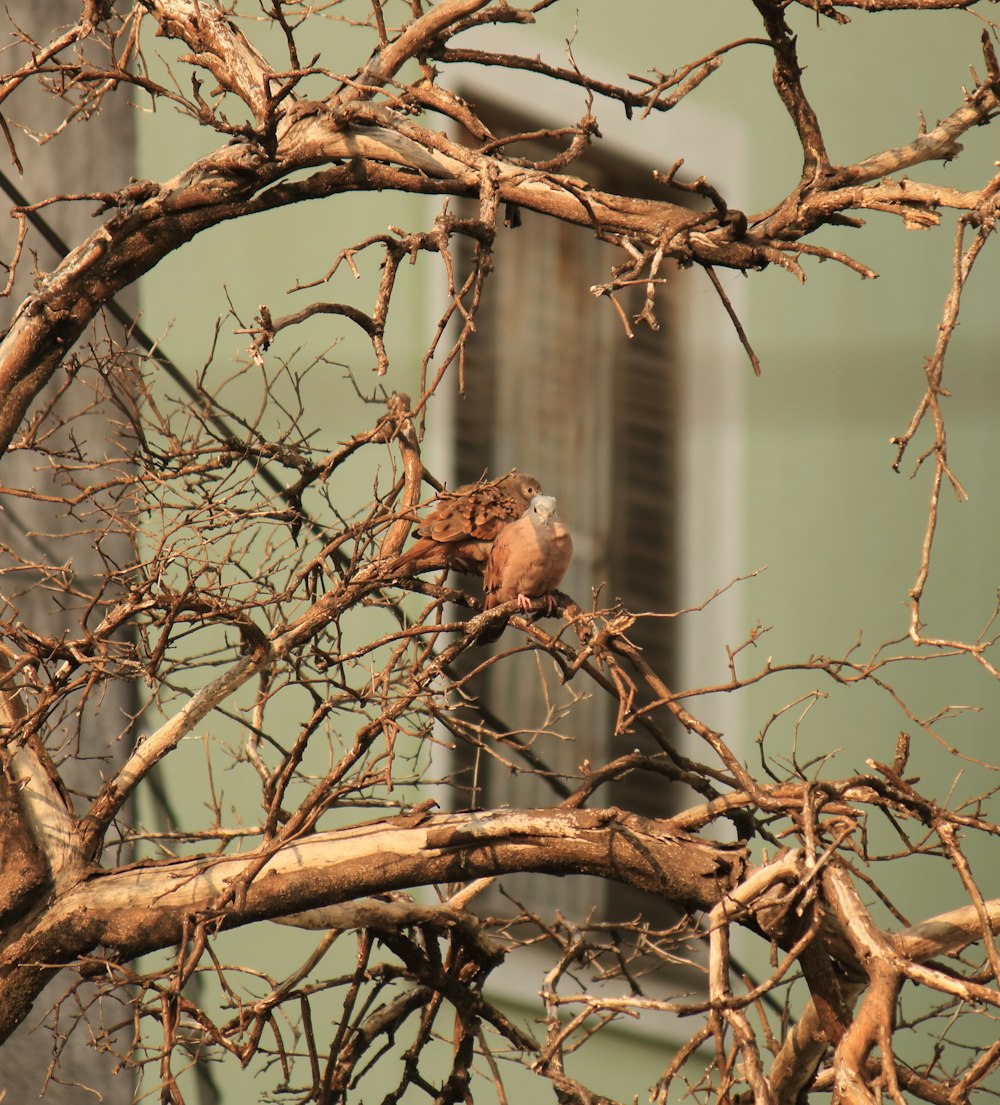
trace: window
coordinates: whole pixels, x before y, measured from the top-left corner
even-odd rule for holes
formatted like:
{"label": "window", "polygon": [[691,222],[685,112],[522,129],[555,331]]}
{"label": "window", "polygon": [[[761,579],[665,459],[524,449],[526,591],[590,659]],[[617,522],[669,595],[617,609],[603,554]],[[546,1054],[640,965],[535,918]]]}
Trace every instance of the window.
{"label": "window", "polygon": [[[452,395],[441,411],[451,431],[433,436],[431,463],[453,486],[514,467],[539,477],[574,533],[575,559],[562,588],[586,608],[593,586],[606,583],[598,603],[607,607],[618,595],[629,609],[669,611],[704,603],[720,585],[745,572],[738,474],[743,468],[743,386],[749,375],[743,353],[703,273],[675,271],[658,298],[659,334],[643,329],[628,343],[612,307],[595,301],[589,287],[606,279],[610,249],[589,231],[522,213],[523,226],[497,235],[500,263],[490,278],[468,355],[465,396]],[[561,688],[549,661],[535,656],[512,656],[472,687],[499,724],[556,771],[576,772],[582,762],[647,747],[641,734],[614,738],[611,702],[596,699],[573,705],[574,717],[563,724],[559,712],[577,691],[573,683]],[[650,172],[685,156],[734,202],[741,197],[745,136],[726,116],[685,106],[685,113],[654,116],[638,127],[617,128],[615,109],[602,114],[603,150],[578,171],[600,187],[646,180],[650,196],[663,197]],[[710,684],[726,678],[725,642],[738,641],[745,623],[737,592],[728,592],[694,617],[643,620],[630,633],[656,669],[683,687]],[[511,765],[459,741],[450,767],[461,772],[462,785],[450,794],[455,805],[548,806],[559,800],[548,781],[532,773],[509,744],[485,740]],[[654,925],[671,923],[669,908],[584,877],[556,881],[523,876],[502,881],[507,895],[540,912],[601,920],[632,918],[640,911]],[[463,91],[480,106],[486,98],[505,107],[487,120],[496,133],[532,130],[580,115],[581,94],[573,88],[540,101],[529,83],[480,71]],[[597,801],[660,817],[690,803],[691,793],[642,773],[601,791]],[[707,722],[731,734],[736,728],[732,698],[698,704]],[[510,900],[492,890],[480,900],[484,912],[511,913]],[[740,308],[741,286],[722,273],[731,300]],[[677,732],[678,747],[702,756]],[[509,632],[496,647],[517,643]]]}
{"label": "window", "polygon": [[[498,233],[496,270],[489,276],[466,359],[465,394],[453,404],[454,483],[474,482],[487,470],[494,477],[513,467],[539,477],[546,492],[554,495],[574,537],[574,559],[562,588],[587,609],[594,586],[604,585],[597,601],[600,608],[620,600],[630,611],[671,611],[677,606],[676,447],[678,294],[673,284],[661,286],[658,301],[659,332],[639,326],[628,341],[612,304],[596,302],[589,287],[606,279],[611,251],[588,230],[523,211],[521,226]],[[636,748],[656,752],[655,742],[642,730],[614,738],[615,704],[601,693],[580,702],[584,678],[562,687],[550,660],[527,653],[490,667],[471,687],[494,715],[552,771],[576,776],[584,759],[600,762]],[[455,754],[462,781],[458,804],[544,806],[558,800],[547,778],[529,772],[513,774],[503,760],[524,764],[509,745],[500,745],[501,760],[460,742]],[[670,816],[677,802],[666,782],[639,772],[602,789],[600,801],[654,817]],[[638,621],[629,634],[658,672],[670,675],[676,650],[674,620],[659,618]],[[658,190],[647,169],[593,155],[579,172],[598,187]],[[562,879],[555,904],[566,914],[585,917],[608,890],[598,879]],[[639,912],[668,924],[668,911],[621,887],[598,907],[598,920],[625,920]],[[543,909],[541,880],[525,876],[503,880],[508,892]],[[495,134],[537,129],[537,121],[499,116],[487,120]],[[640,311],[646,289],[638,287],[620,301],[630,316]],[[494,649],[517,643],[510,630]]]}

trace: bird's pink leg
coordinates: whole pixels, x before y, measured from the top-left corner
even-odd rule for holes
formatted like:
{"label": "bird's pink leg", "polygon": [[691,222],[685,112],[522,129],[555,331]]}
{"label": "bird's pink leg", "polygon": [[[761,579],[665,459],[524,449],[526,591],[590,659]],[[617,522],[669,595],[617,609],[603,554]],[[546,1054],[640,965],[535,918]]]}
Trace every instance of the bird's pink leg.
{"label": "bird's pink leg", "polygon": [[[545,605],[545,611],[550,617],[556,609],[556,601],[554,595],[550,593],[540,597]],[[533,599],[528,596],[518,592],[517,599],[518,604],[522,611],[526,612],[532,609]]]}

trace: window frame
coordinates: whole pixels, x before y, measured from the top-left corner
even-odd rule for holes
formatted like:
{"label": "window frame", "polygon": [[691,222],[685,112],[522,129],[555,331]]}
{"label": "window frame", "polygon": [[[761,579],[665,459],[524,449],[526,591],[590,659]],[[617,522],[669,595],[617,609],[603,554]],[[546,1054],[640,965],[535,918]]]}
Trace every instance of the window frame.
{"label": "window frame", "polygon": [[[728,680],[728,658],[723,645],[743,639],[745,620],[739,587],[714,597],[718,589],[748,571],[743,486],[747,450],[745,416],[750,371],[744,351],[706,274],[696,267],[678,275],[683,284],[683,310],[678,311],[676,361],[681,368],[676,385],[677,579],[678,608],[707,606],[678,619],[676,668],[672,674],[677,686],[707,686]],[[653,114],[644,120],[626,120],[620,104],[597,101],[591,111],[600,114],[601,153],[664,172],[680,157],[738,206],[747,192],[748,141],[745,129],[735,116],[684,101],[680,110]],[[465,99],[491,101],[504,111],[536,120],[539,127],[558,126],[581,116],[586,105],[586,91],[566,85],[547,87],[544,101],[537,96],[538,78],[497,68],[457,66],[450,87]],[[455,484],[454,390],[443,388],[429,417],[426,457],[429,467],[450,486]],[[530,1005],[538,979],[519,955],[494,982],[509,1000]],[[699,702],[699,717],[730,735],[740,733],[741,708],[732,695],[717,695]],[[524,38],[492,26],[485,35],[474,30],[463,36],[463,44],[514,54],[524,52]],[[747,319],[746,294],[738,274],[720,273],[726,292],[741,319]],[[426,315],[428,331],[435,325],[447,293],[443,279],[429,291]],[[432,752],[436,778],[446,778],[451,758],[444,733]],[[575,51],[581,70],[613,84],[617,78]],[[689,734],[678,750],[702,759],[705,747]],[[430,220],[440,210],[440,200],[426,199]],[[678,797],[679,806],[701,800],[692,792]],[[653,1026],[628,1024],[629,1031],[654,1032]],[[447,804],[450,791],[442,784],[436,797]],[[662,163],[650,157],[650,150],[666,151]],[[449,125],[452,137],[461,141],[461,128]],[[662,1021],[654,1030],[661,1040]]]}

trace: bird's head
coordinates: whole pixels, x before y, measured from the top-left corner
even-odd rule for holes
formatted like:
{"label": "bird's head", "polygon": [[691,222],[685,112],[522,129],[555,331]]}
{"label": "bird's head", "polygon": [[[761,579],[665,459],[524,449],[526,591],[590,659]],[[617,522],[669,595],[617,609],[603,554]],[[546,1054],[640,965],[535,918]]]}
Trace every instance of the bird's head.
{"label": "bird's head", "polygon": [[536,495],[531,498],[527,513],[537,524],[547,524],[556,514],[557,503],[554,496]]}
{"label": "bird's head", "polygon": [[500,490],[519,499],[524,503],[529,504],[533,497],[543,494],[539,480],[532,476],[512,471],[509,475],[503,478],[499,483]]}

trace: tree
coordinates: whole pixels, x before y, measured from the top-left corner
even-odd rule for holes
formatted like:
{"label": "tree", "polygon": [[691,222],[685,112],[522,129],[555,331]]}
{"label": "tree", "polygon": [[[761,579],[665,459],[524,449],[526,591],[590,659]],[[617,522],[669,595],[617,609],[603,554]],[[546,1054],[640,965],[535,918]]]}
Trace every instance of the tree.
{"label": "tree", "polygon": [[[115,90],[180,111],[216,145],[166,181],[126,180],[104,193],[31,197],[11,210],[20,228],[6,293],[23,295],[0,345],[0,447],[5,455],[4,500],[42,500],[77,525],[101,566],[93,577],[74,570],[57,545],[7,548],[2,631],[4,756],[0,1037],[10,1036],[56,971],[69,968],[54,1041],[100,1017],[93,1041],[154,1082],[163,1101],[184,1101],[179,1071],[209,1055],[269,1070],[274,1093],[298,1101],[343,1101],[385,1050],[399,1048],[404,1073],[386,1101],[413,1089],[441,1102],[504,1094],[506,1059],[528,1067],[564,1101],[606,1101],[569,1072],[573,1054],[619,1018],[679,1011],[695,1019],[687,1044],[664,1051],[655,1100],[666,1101],[684,1079],[698,1097],[790,1103],[815,1091],[858,1105],[883,1095],[962,1103],[986,1088],[1000,1063],[1000,1045],[948,1047],[960,1022],[976,1028],[998,1000],[1000,903],[979,891],[968,856],[998,833],[991,777],[972,797],[940,795],[909,772],[910,730],[936,737],[935,722],[906,705],[889,675],[901,667],[960,660],[997,679],[991,627],[969,640],[933,633],[923,602],[934,561],[942,491],[962,488],[948,463],[943,374],[966,283],[996,224],[1000,175],[964,191],[907,175],[958,157],[967,131],[992,123],[1000,107],[1000,71],[987,18],[968,90],[947,117],[903,143],[846,166],[832,162],[805,87],[793,22],[803,16],[831,23],[910,10],[988,8],[965,0],[864,0],[796,4],[754,0],[761,30],[665,73],[612,85],[577,68],[464,45],[462,32],[504,23],[530,25],[547,3],[520,8],[484,0],[398,5],[262,3],[270,38],[241,11],[193,0],[144,0],[129,6],[84,2],[77,23],[28,48],[0,85],[10,159],[28,158],[18,103],[56,97],[64,120],[36,138],[57,144],[72,120],[98,125]],[[816,239],[822,227],[862,227],[861,212],[889,212],[909,226],[938,226],[943,209],[958,212],[952,279],[919,406],[896,442],[898,466],[920,439],[919,467],[931,473],[926,526],[902,635],[872,652],[751,665],[759,628],[728,648],[731,678],[722,686],[674,687],[634,641],[651,615],[560,594],[558,622],[539,622],[510,604],[484,613],[474,581],[401,571],[397,558],[438,480],[424,463],[428,416],[446,382],[463,375],[499,232],[526,211],[585,228],[607,246],[609,277],[594,293],[619,312],[623,341],[656,323],[664,285],[678,266],[705,270],[755,370],[762,370],[717,271],[782,268],[799,280],[813,257],[874,276],[861,261]],[[344,243],[338,265],[378,252],[381,273],[371,305],[321,300],[282,316],[265,307],[246,331],[247,361],[264,383],[265,405],[251,418],[231,398],[242,377],[184,376],[124,317],[115,297],[200,233],[225,221],[359,192],[445,196],[435,223]],[[711,180],[664,165],[661,199],[599,189],[571,171],[599,135],[592,104],[610,100],[631,115],[680,110],[735,50],[771,51],[775,89],[801,145],[801,178],[759,213],[737,211]],[[288,337],[320,314],[340,316],[367,336],[377,375],[392,387],[395,366],[386,340],[404,262],[443,271],[448,301],[422,362],[417,393],[383,393],[377,415],[336,446],[316,439]],[[795,672],[868,687],[898,704],[907,720],[894,749],[873,752],[863,773],[835,758],[807,767],[774,755],[761,728],[759,769],[705,719],[704,701]],[[185,738],[204,729],[257,786],[255,825],[219,797],[208,824],[145,832],[142,801]],[[547,135],[494,134],[477,104],[448,89],[457,65],[520,69],[581,90],[591,108]],[[586,874],[636,889],[675,910],[672,923],[543,915],[527,903],[501,915],[476,908],[497,876]],[[442,808],[427,788],[443,786],[433,746],[471,747],[551,786],[548,808]],[[524,650],[573,690],[523,732],[478,695],[473,677]],[[886,893],[896,861],[926,855],[957,870],[968,900],[912,926],[901,922]],[[653,748],[580,760],[577,771],[552,771],[541,735],[572,732],[586,694],[611,700],[615,735],[643,734]],[[281,980],[216,953],[225,932],[271,922],[324,933]],[[96,201],[102,223],[26,288],[31,245],[54,205]],[[545,1014],[538,1031],[518,1024],[487,984],[530,947]],[[609,784],[628,775],[687,787],[692,801],[669,817],[648,817],[605,802]],[[310,51],[310,31],[325,17],[366,35],[365,63],[334,71]],[[734,927],[774,950],[770,967],[742,977],[729,952]],[[146,725],[106,707],[114,687],[144,687]],[[357,934],[352,967],[327,977],[320,962],[342,931]],[[682,961],[702,980],[687,997],[664,993],[662,974]],[[88,787],[67,780],[68,762],[102,756],[102,778]],[[69,623],[27,616],[29,591],[42,588]],[[333,482],[369,480],[365,501],[344,511]],[[182,51],[170,67],[150,47],[149,28]],[[501,648],[481,651],[482,631],[510,618]],[[878,816],[899,834],[890,848],[869,835]],[[559,153],[521,156],[527,138],[558,143]],[[93,430],[95,413],[117,428],[113,445]]]}

